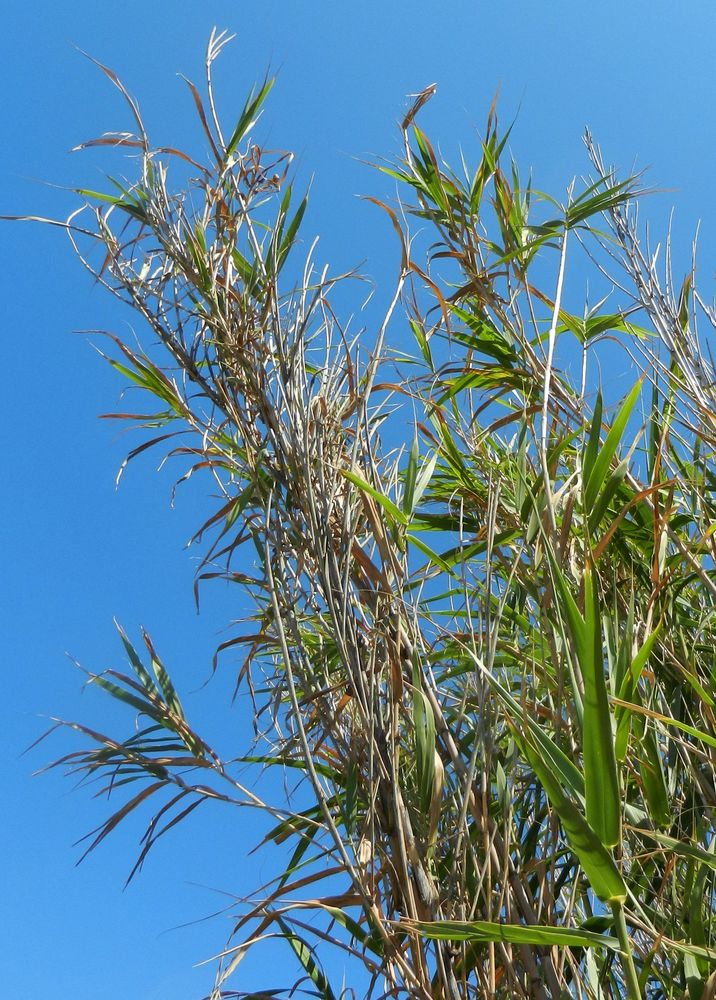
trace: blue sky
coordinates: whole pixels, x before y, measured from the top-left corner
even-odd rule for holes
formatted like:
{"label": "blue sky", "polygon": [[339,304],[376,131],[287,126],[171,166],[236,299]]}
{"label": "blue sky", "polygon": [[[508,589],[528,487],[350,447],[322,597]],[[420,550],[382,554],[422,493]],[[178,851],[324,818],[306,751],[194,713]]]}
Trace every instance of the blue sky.
{"label": "blue sky", "polygon": [[[695,223],[701,218],[702,288],[710,298],[716,246],[716,131],[713,44],[716,10],[711,2],[545,3],[336,3],[296,0],[256,3],[38,1],[5,11],[0,49],[4,85],[0,116],[0,213],[64,216],[75,204],[66,186],[98,186],[101,157],[66,152],[85,138],[129,126],[118,95],[74,45],[113,67],[139,101],[155,143],[190,146],[198,142],[191,105],[177,72],[201,82],[204,47],[213,24],[238,34],[216,68],[221,108],[231,122],[252,82],[269,70],[279,75],[262,124],[271,144],[296,151],[300,176],[314,179],[304,234],[321,234],[320,257],[340,271],[363,261],[379,292],[388,290],[397,264],[396,249],[382,215],[354,195],[385,190],[385,181],[363,161],[398,154],[397,122],[406,108],[406,95],[437,81],[439,91],[420,120],[447,159],[456,162],[461,145],[469,158],[497,87],[503,123],[518,115],[510,144],[523,169],[533,166],[535,186],[559,196],[573,175],[588,171],[580,134],[588,124],[609,160],[623,169],[649,167],[648,181],[665,190],[644,208],[657,229],[676,205],[675,250],[686,255]],[[60,738],[20,757],[53,715],[111,725],[116,716],[83,686],[65,651],[91,670],[123,666],[112,615],[133,635],[145,624],[177,680],[192,717],[211,724],[235,754],[251,732],[244,704],[230,709],[231,661],[207,684],[212,652],[236,610],[235,595],[220,587],[205,591],[201,616],[195,615],[192,587],[196,555],[184,547],[202,515],[202,487],[187,487],[170,511],[171,470],[155,473],[156,460],[140,460],[115,491],[114,475],[132,440],[96,416],[117,406],[121,384],[92,348],[99,337],[75,332],[102,328],[130,336],[130,317],[87,279],[59,230],[1,224],[0,239],[5,375],[3,388],[2,589],[4,695],[0,709],[4,817],[0,830],[4,874],[0,906],[0,964],[7,997],[121,1000],[197,1000],[210,988],[211,969],[192,967],[220,947],[228,930],[226,919],[200,920],[228,902],[217,890],[240,895],[270,875],[270,859],[246,855],[261,831],[248,815],[205,811],[158,849],[134,884],[122,891],[142,829],[121,830],[78,869],[76,840],[97,824],[107,808],[57,774],[31,779],[31,772],[73,746]],[[268,984],[260,961],[248,962],[235,988],[281,985],[280,968]]]}

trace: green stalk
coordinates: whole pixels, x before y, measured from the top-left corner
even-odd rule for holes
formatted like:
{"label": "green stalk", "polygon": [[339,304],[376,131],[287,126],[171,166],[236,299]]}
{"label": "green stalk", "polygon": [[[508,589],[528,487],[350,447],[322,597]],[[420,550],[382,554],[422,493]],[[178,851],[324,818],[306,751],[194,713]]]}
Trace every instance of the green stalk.
{"label": "green stalk", "polygon": [[628,934],[623,905],[621,902],[612,902],[612,911],[615,921],[615,928],[621,949],[620,953],[627,991],[627,1000],[642,1000],[642,994],[632,953],[631,944]]}

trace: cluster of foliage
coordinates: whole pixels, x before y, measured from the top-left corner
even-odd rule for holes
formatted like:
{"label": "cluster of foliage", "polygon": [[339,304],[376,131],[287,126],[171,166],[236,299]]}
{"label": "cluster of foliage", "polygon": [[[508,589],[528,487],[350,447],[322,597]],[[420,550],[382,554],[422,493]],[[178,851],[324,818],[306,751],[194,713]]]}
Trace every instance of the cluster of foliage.
{"label": "cluster of foliage", "polygon": [[[114,369],[159,402],[158,412],[122,415],[155,430],[132,454],[160,444],[211,476],[221,496],[197,536],[213,535],[199,574],[235,580],[254,601],[250,624],[223,646],[247,650],[236,680],[252,693],[259,736],[224,761],[192,727],[147,635],[148,667],[122,633],[132,672],[107,671],[92,680],[141,719],[125,739],[73,724],[86,745],[62,759],[73,771],[99,777],[122,803],[95,835],[92,848],[139,807],[155,801],[138,866],[157,839],[205,800],[266,809],[276,818],[268,839],[283,846],[287,863],[260,897],[248,898],[217,968],[215,997],[244,996],[231,978],[249,947],[269,934],[285,938],[301,969],[300,987],[323,999],[355,995],[424,998],[706,998],[716,996],[714,921],[716,558],[715,371],[700,349],[696,322],[716,327],[716,316],[695,289],[694,269],[675,287],[668,252],[663,272],[636,227],[637,180],[618,180],[586,136],[593,174],[559,204],[521,181],[491,108],[476,169],[449,170],[414,119],[432,91],[420,93],[402,123],[404,153],[383,171],[396,180],[398,201],[380,203],[400,241],[396,287],[373,335],[350,338],[330,302],[337,280],[315,267],[311,250],[299,267],[297,236],[307,202],[293,197],[289,156],[262,149],[251,136],[271,82],[251,93],[231,134],[223,133],[214,105],[210,66],[227,39],[214,34],[207,54],[207,94],[189,85],[209,148],[206,162],[150,145],[136,105],[112,73],[134,116],[135,133],[107,134],[92,143],[133,150],[139,176],[105,193],[82,191],[83,207],[66,225],[81,258],[105,287],[140,313],[167,360],[115,339]],[[302,774],[300,805],[261,802],[237,780],[246,763]],[[581,314],[566,309],[565,274],[586,262],[609,296]],[[600,356],[630,379],[625,398],[604,403],[596,378]],[[323,969],[331,948],[343,950],[357,977],[340,991]],[[183,191],[168,187],[170,160],[188,173]]]}

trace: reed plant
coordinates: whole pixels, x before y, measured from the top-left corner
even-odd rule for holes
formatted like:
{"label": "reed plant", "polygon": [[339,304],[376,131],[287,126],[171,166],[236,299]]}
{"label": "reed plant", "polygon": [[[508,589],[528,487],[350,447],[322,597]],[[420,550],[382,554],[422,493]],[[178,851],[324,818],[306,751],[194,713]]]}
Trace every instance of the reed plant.
{"label": "reed plant", "polygon": [[[382,315],[355,338],[341,320],[334,290],[351,279],[321,269],[301,227],[307,202],[292,182],[291,155],[263,148],[253,136],[272,80],[254,89],[228,129],[216,114],[210,69],[228,36],[214,33],[209,43],[204,91],[188,83],[207,147],[197,155],[151,145],[136,104],[113,73],[100,67],[127,100],[134,132],[109,133],[90,143],[133,155],[134,179],[79,193],[80,207],[65,225],[79,258],[105,288],[140,314],[145,347],[112,337],[107,361],[147,398],[139,413],[121,415],[146,430],[130,457],[157,447],[208,479],[199,579],[223,575],[252,599],[251,615],[217,653],[221,671],[239,660],[235,683],[251,694],[257,734],[222,758],[212,749],[217,734],[197,732],[148,635],[142,654],[120,630],[128,667],[92,675],[91,682],[127,708],[127,730],[112,734],[71,722],[81,744],[57,761],[72,773],[97,778],[117,805],[90,842],[90,851],[138,809],[151,810],[136,870],[159,839],[212,799],[217,823],[242,825],[238,805],[267,811],[283,863],[260,893],[247,895],[217,966],[214,997],[259,996],[241,990],[241,959],[269,935],[284,940],[299,973],[284,985],[323,998],[629,998],[716,998],[714,911],[716,560],[716,375],[709,348],[716,312],[698,293],[693,260],[676,280],[667,236],[661,262],[638,224],[640,178],[618,178],[586,135],[586,177],[557,200],[532,188],[512,160],[494,107],[489,110],[477,164],[450,169],[417,122],[433,87],[416,96],[401,124],[402,155],[376,167],[395,181],[396,199],[375,200],[396,239],[396,276]],[[300,777],[300,809],[290,796],[266,803],[239,780],[247,765]],[[572,306],[569,277],[586,272],[605,296],[592,307]],[[332,951],[342,952],[355,981],[331,982]]]}

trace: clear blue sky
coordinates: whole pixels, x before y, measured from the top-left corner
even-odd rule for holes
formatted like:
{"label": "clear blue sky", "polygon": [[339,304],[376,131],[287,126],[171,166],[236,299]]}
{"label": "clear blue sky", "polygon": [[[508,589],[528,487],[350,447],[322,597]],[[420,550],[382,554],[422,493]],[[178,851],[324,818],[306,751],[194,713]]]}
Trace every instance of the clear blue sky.
{"label": "clear blue sky", "polygon": [[[130,126],[112,86],[72,46],[85,50],[116,70],[139,101],[157,144],[189,145],[196,137],[190,102],[177,71],[200,82],[204,47],[213,24],[238,33],[216,71],[223,110],[233,119],[250,84],[270,69],[279,75],[264,121],[273,146],[295,150],[303,176],[315,175],[305,233],[321,233],[320,255],[339,271],[367,258],[366,269],[385,291],[396,269],[395,247],[381,214],[353,196],[385,184],[360,159],[396,155],[405,95],[437,81],[438,93],[421,120],[448,160],[456,161],[460,144],[470,153],[498,85],[503,122],[519,114],[511,145],[523,168],[533,166],[536,186],[560,196],[572,175],[588,169],[579,138],[588,123],[606,154],[623,169],[650,166],[649,181],[668,190],[645,208],[658,226],[675,204],[677,249],[686,250],[696,220],[702,218],[702,288],[710,296],[716,249],[716,119],[714,115],[716,11],[713,2],[496,2],[330,3],[325,0],[243,3],[41,1],[7,6],[0,45],[4,97],[0,106],[0,213],[64,216],[74,204],[68,192],[42,183],[96,186],[100,158],[66,151],[85,138]],[[21,751],[43,731],[42,714],[112,723],[101,700],[85,692],[64,651],[92,670],[123,664],[111,622],[114,614],[134,636],[143,623],[178,681],[191,716],[221,729],[220,744],[237,754],[250,733],[244,706],[228,709],[231,663],[204,689],[214,647],[235,610],[230,592],[207,589],[201,617],[194,612],[192,589],[195,556],[183,547],[202,514],[202,489],[187,489],[169,511],[170,471],[155,475],[152,460],[137,463],[116,493],[113,478],[130,441],[95,416],[116,407],[121,384],[91,348],[92,336],[72,331],[103,328],[127,335],[129,317],[88,281],[59,231],[3,224],[0,230],[3,354],[2,601],[3,695],[0,713],[2,772],[0,963],[3,995],[24,1000],[71,997],[75,1000],[197,1000],[210,988],[211,970],[191,968],[219,948],[229,928],[222,917],[175,930],[222,907],[227,900],[213,889],[242,894],[270,874],[270,861],[245,855],[259,833],[248,817],[201,811],[151,856],[140,878],[122,892],[141,828],[123,829],[78,869],[76,840],[98,823],[107,807],[54,774],[31,779],[31,771],[72,746],[60,738],[21,758]],[[291,984],[293,976],[248,963],[235,988]]]}

